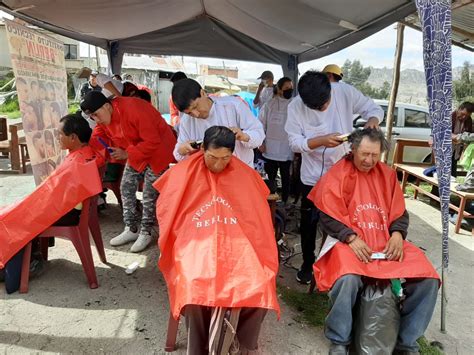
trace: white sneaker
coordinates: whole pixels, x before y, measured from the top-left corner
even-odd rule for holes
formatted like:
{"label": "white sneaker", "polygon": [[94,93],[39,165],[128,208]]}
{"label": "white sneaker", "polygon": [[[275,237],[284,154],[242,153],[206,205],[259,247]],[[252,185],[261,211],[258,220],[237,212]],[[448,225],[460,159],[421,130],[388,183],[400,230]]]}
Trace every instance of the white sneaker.
{"label": "white sneaker", "polygon": [[123,232],[110,240],[110,245],[113,246],[119,246],[136,240],[139,236],[138,230],[137,232],[131,232],[130,227],[126,226]]}
{"label": "white sneaker", "polygon": [[139,234],[138,238],[132,246],[130,250],[130,251],[135,253],[140,252],[147,248],[147,247],[151,242],[153,238],[149,232],[143,232]]}

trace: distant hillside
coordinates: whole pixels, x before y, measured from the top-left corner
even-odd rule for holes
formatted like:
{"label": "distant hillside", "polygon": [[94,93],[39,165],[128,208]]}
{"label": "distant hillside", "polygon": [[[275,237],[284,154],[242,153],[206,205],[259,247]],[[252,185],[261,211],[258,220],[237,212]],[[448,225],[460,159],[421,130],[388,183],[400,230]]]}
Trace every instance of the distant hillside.
{"label": "distant hillside", "polygon": [[[401,71],[400,83],[397,101],[421,105],[426,106],[427,104],[426,96],[427,96],[424,72],[413,69],[406,69]],[[391,83],[392,80],[393,70],[388,68],[371,68],[371,74],[368,80],[369,84],[377,88],[381,87],[384,81]],[[453,80],[458,80],[462,71],[462,67],[453,68]],[[474,65],[471,65],[471,75],[474,75]]]}

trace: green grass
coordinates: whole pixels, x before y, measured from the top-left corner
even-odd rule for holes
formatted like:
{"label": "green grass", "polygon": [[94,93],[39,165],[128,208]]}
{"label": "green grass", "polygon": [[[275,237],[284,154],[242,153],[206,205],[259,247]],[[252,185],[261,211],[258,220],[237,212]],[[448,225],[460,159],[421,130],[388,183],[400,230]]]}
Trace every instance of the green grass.
{"label": "green grass", "polygon": [[74,113],[79,110],[80,110],[80,106],[78,102],[69,102],[68,107],[68,113]]}
{"label": "green grass", "polygon": [[280,286],[276,287],[284,302],[298,312],[298,314],[295,320],[299,322],[303,322],[314,327],[322,327],[324,324],[325,318],[329,309],[329,299],[327,294],[316,293],[310,294],[297,291],[284,286]]}
{"label": "green grass", "polygon": [[[410,196],[408,197],[413,197],[414,195],[414,191],[415,191],[413,187],[409,185],[407,185],[405,191],[406,195]],[[424,182],[420,183],[420,187],[424,190],[428,192],[431,192],[432,187],[433,186],[427,183],[422,183]]]}
{"label": "green grass", "polygon": [[420,347],[420,354],[425,355],[442,355],[445,353],[439,349],[439,348],[428,343],[427,339],[425,337],[421,337],[417,341]]}

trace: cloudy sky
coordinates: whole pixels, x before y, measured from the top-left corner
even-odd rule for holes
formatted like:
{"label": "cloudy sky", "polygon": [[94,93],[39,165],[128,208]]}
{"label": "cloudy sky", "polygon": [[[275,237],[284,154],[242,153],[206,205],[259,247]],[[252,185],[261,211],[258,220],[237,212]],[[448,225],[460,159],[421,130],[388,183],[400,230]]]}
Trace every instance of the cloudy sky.
{"label": "cloudy sky", "polygon": [[[394,24],[371,36],[347,48],[333,54],[314,61],[306,62],[299,65],[299,69],[301,73],[309,69],[321,69],[327,64],[331,63],[342,65],[346,59],[352,60],[359,59],[364,66],[370,66],[378,68],[393,68],[394,56],[396,41],[396,25]],[[422,33],[409,28],[405,28],[403,53],[401,65],[402,70],[407,68],[414,69],[423,70],[422,41]],[[229,66],[237,66],[239,69],[239,76],[242,78],[257,78],[263,70],[272,70],[277,78],[283,74],[280,66],[249,62],[225,60],[225,64]],[[467,60],[474,64],[474,54],[466,50],[453,46],[452,52],[453,66],[462,66],[462,63]],[[221,65],[223,61],[209,58],[186,58],[185,61],[187,70],[195,71],[195,62],[202,63]]]}
{"label": "cloudy sky", "polygon": [[[394,54],[396,42],[396,25],[394,24],[371,36],[345,49],[320,59],[300,64],[299,69],[301,73],[309,69],[321,69],[327,64],[331,63],[342,65],[346,59],[353,60],[359,59],[364,66],[371,66],[377,68],[393,68]],[[251,62],[226,60],[211,58],[184,57],[186,71],[196,73],[196,69],[199,64],[235,66],[239,68],[239,77],[243,79],[256,79],[263,70],[270,70],[274,72],[276,78],[283,76],[281,66]],[[414,69],[423,70],[422,43],[422,36],[421,32],[409,28],[405,28],[405,33],[403,55],[401,65],[402,69]],[[474,54],[466,50],[453,46],[452,53],[453,67],[462,66],[462,63],[467,60],[474,64]],[[82,44],[80,49],[81,55],[87,56],[88,50],[86,44]],[[0,11],[0,17],[11,17]],[[92,49],[90,53],[96,53]]]}

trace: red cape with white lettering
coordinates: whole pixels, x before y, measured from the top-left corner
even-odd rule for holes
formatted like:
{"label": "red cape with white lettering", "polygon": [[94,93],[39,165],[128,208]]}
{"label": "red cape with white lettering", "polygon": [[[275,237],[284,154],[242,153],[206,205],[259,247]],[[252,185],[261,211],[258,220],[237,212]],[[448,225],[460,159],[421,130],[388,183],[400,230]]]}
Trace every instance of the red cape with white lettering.
{"label": "red cape with white lettering", "polygon": [[280,313],[276,292],[276,275],[278,271],[278,259],[276,243],[267,198],[269,191],[259,174],[234,156],[224,171],[218,174],[211,173],[205,165],[203,155],[200,151],[168,170],[153,186],[160,192],[157,204],[157,216],[160,228],[159,247],[161,253],[158,265],[164,276],[167,283],[171,310],[174,317],[178,317],[182,308],[189,304],[216,307],[251,307],[272,309]]}
{"label": "red cape with white lettering", "polygon": [[104,164],[103,158],[92,150],[88,145],[69,154],[61,164],[28,196],[14,204],[0,208],[0,268],[4,267],[5,263],[33,239],[84,200],[102,191],[102,185],[98,170],[98,167]]}
{"label": "red cape with white lettering", "polygon": [[[375,252],[382,252],[389,238],[389,225],[404,213],[405,209],[404,197],[397,179],[395,171],[380,162],[368,173],[361,172],[356,168],[351,159],[346,157],[342,159],[325,174],[311,191],[308,197],[316,206],[321,211],[352,229]],[[346,243],[337,242],[332,249],[317,260],[313,267],[319,291],[329,290],[337,279],[346,274],[356,274],[380,279],[403,278],[439,278],[431,263],[420,249],[408,241],[404,241],[403,250],[404,254],[403,261],[374,260],[366,264],[360,261],[350,247]]]}

